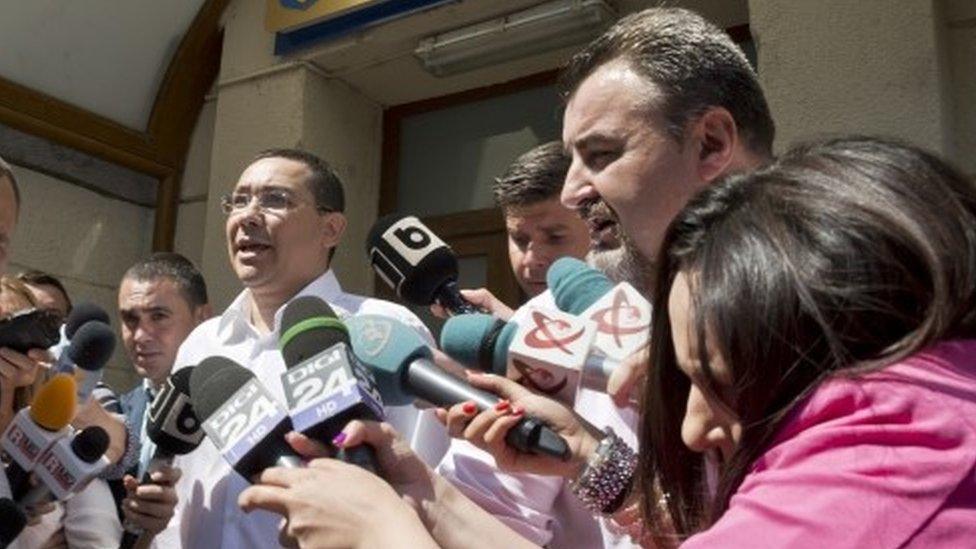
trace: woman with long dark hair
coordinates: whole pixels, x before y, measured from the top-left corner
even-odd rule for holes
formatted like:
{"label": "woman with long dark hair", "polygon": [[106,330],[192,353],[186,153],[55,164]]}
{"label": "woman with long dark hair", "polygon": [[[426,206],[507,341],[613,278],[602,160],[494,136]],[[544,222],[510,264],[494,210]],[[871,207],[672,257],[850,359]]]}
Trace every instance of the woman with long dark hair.
{"label": "woman with long dark hair", "polygon": [[674,528],[681,538],[705,528],[700,544],[792,546],[881,546],[970,544],[976,531],[976,274],[976,185],[935,157],[910,146],[867,138],[848,138],[796,147],[769,168],[724,182],[694,199],[671,225],[658,266],[652,341],[652,372],[644,393],[639,493],[663,492],[668,513],[660,513],[657,500],[644,499],[644,516],[655,530]]}

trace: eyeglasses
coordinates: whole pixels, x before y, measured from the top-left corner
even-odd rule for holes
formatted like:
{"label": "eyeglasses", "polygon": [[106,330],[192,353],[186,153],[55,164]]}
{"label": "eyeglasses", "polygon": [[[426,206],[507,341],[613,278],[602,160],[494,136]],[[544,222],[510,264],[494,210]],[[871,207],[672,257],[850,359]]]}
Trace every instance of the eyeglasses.
{"label": "eyeglasses", "polygon": [[[230,215],[239,213],[250,207],[252,201],[256,199],[258,208],[263,213],[282,215],[301,204],[292,198],[289,192],[279,189],[266,189],[255,194],[247,193],[229,193],[221,196],[221,208],[225,215]],[[315,206],[317,210],[324,213],[333,211],[326,208]]]}

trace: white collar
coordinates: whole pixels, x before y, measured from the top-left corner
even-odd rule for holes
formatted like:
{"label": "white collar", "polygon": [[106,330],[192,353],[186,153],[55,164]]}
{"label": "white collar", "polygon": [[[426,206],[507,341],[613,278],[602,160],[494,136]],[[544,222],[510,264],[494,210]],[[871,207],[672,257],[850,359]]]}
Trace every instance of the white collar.
{"label": "white collar", "polygon": [[[296,298],[307,295],[312,295],[322,298],[328,302],[332,302],[343,293],[341,286],[334,273],[330,268],[300,290],[277,309],[274,316],[273,334],[277,332],[285,305]],[[253,331],[254,328],[250,320],[252,303],[248,296],[249,289],[245,289],[238,295],[221,316],[218,325],[218,333],[223,337],[229,336],[228,330],[232,330],[235,324]]]}

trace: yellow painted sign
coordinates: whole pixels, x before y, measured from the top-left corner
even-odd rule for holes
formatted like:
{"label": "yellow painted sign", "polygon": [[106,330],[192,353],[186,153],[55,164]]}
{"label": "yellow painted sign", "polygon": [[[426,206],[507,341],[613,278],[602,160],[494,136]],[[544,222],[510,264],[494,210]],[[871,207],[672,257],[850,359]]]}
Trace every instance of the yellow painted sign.
{"label": "yellow painted sign", "polygon": [[292,30],[338,16],[382,2],[384,0],[267,0],[267,9],[265,21],[265,28],[270,32],[280,32]]}

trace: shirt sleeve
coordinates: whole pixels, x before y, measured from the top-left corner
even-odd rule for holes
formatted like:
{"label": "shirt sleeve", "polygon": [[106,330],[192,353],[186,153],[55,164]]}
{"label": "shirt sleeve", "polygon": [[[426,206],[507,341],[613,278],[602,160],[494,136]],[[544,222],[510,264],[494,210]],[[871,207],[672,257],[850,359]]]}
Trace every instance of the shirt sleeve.
{"label": "shirt sleeve", "polygon": [[555,517],[554,504],[563,484],[560,478],[526,474],[513,474],[499,471],[491,456],[465,441],[453,440],[448,451],[435,471],[448,480],[471,500],[521,535],[537,545],[544,546],[552,540]]}
{"label": "shirt sleeve", "polygon": [[974,473],[973,431],[945,405],[919,394],[882,390],[850,383],[816,399],[785,427],[777,442],[759,459],[731,499],[729,508],[710,529],[689,539],[683,547],[759,548],[764,547],[900,547],[914,537]]}
{"label": "shirt sleeve", "polygon": [[100,479],[94,479],[80,492],[64,503],[63,527],[68,545],[74,549],[97,549],[109,547],[118,547],[122,534],[122,527],[116,511],[114,499],[106,482]]}

